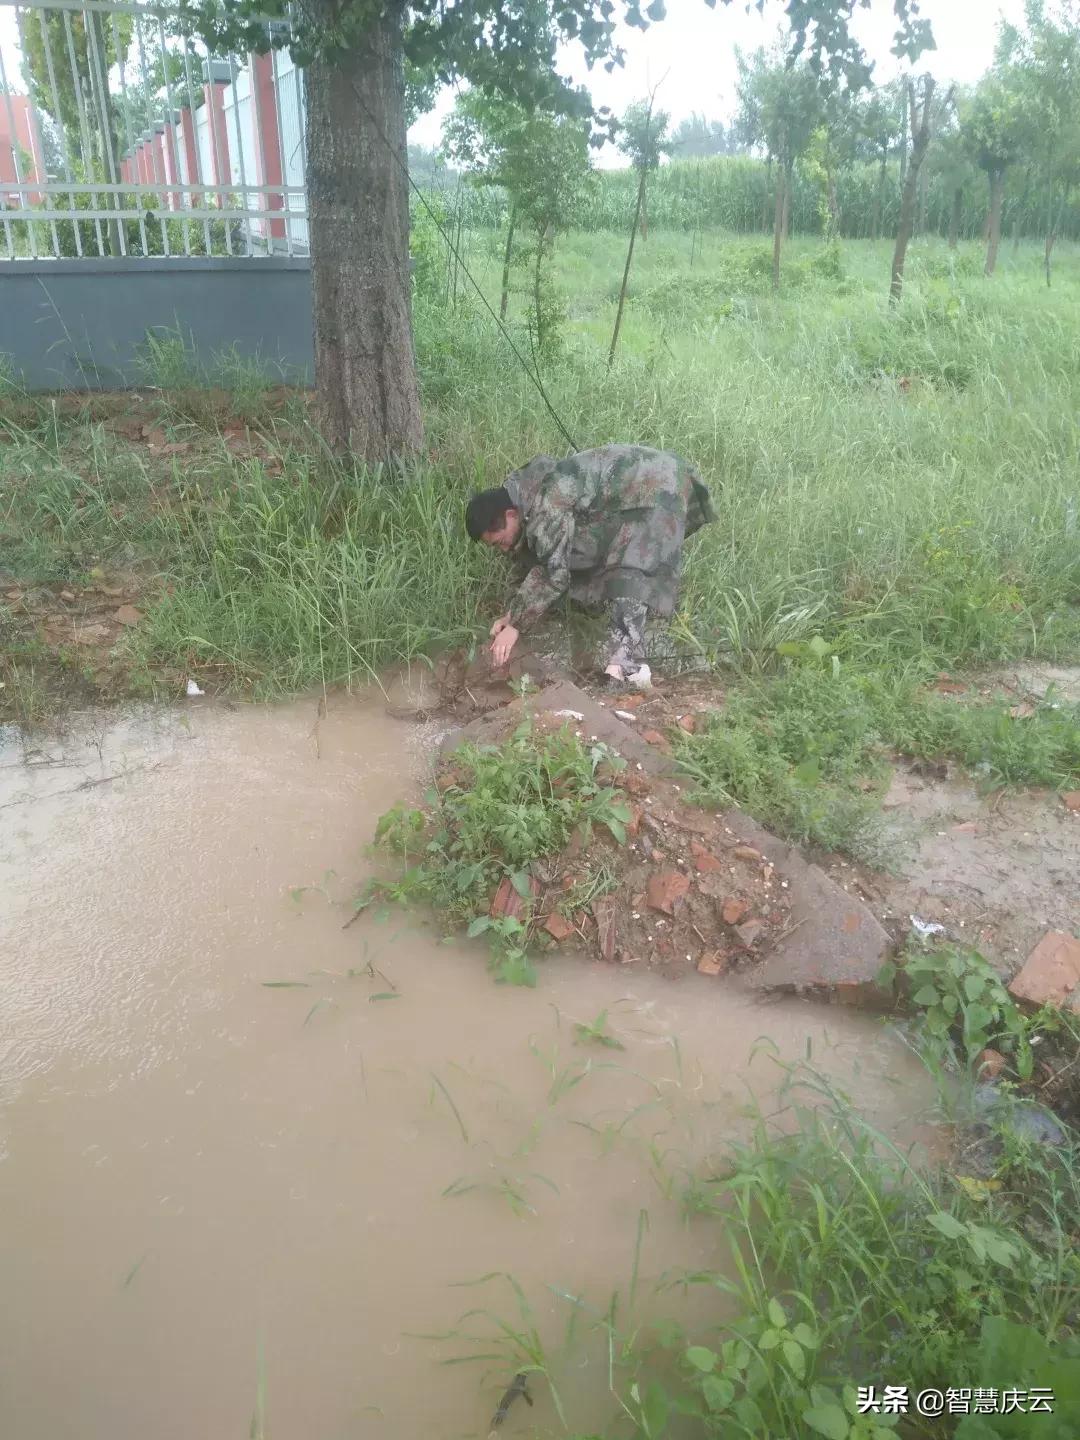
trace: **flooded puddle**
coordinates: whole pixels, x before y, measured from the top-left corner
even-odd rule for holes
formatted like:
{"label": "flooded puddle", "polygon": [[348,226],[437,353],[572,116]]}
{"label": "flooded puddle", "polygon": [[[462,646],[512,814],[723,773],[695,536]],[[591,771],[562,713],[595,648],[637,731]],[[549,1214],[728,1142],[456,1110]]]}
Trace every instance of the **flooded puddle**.
{"label": "flooded puddle", "polygon": [[[695,975],[676,985],[634,970],[559,958],[545,963],[535,992],[494,986],[479,947],[446,942],[416,915],[367,916],[343,929],[377,817],[429,772],[435,732],[386,717],[377,697],[261,709],[217,708],[81,720],[67,737],[0,749],[0,1211],[0,1429],[14,1440],[225,1437],[430,1439],[487,1435],[495,1403],[517,1365],[507,1351],[476,1365],[444,1365],[470,1348],[455,1331],[494,1332],[476,1306],[517,1325],[520,1305],[508,1281],[462,1286],[495,1271],[515,1277],[547,1345],[565,1340],[569,1294],[603,1310],[615,1288],[628,1297],[640,1228],[637,1298],[640,1314],[688,1314],[677,1291],[649,1299],[662,1274],[722,1264],[716,1223],[683,1219],[678,1193],[689,1168],[745,1128],[752,1097],[770,1109],[783,1072],[754,1046],[764,1035],[791,1061],[807,1054],[855,1095],[867,1118],[904,1142],[918,1137],[928,1098],[920,1067],[870,1016],[793,1001],[767,1003]],[[560,1386],[571,1427],[601,1426],[612,1412],[605,1361],[584,1337],[561,1358]],[[563,1434],[545,1388],[537,1385],[535,1408],[515,1405],[501,1434]],[[623,1050],[575,1043],[574,1026],[605,1011]]]}

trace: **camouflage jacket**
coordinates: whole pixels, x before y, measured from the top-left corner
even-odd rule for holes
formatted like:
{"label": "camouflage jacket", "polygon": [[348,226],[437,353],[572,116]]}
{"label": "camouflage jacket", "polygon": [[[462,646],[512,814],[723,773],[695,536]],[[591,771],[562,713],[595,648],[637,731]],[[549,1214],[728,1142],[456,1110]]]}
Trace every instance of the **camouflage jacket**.
{"label": "camouflage jacket", "polygon": [[564,593],[585,606],[623,597],[639,601],[660,615],[670,616],[676,608],[684,539],[715,518],[710,496],[696,468],[674,454],[638,446],[610,445],[572,455],[561,461],[541,455],[507,477],[506,488],[523,518],[525,556],[531,566],[509,608],[511,624],[526,630]]}

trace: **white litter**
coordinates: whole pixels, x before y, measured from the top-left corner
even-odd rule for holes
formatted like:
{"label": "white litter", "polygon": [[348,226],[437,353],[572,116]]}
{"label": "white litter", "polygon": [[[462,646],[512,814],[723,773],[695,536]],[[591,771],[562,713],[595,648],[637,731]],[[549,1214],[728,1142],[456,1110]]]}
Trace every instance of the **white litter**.
{"label": "white litter", "polygon": [[622,710],[615,710],[613,713],[615,717],[624,722],[631,723],[635,723],[635,716],[630,712]]}
{"label": "white litter", "polygon": [[570,709],[564,709],[553,712],[556,718],[560,718],[571,719],[578,722],[582,722],[585,718],[583,713]]}
{"label": "white litter", "polygon": [[925,939],[935,935],[945,935],[945,926],[939,923],[925,921],[912,914],[910,918],[913,928],[920,937]]}
{"label": "white litter", "polygon": [[645,691],[652,689],[652,676],[650,667],[643,663],[630,678],[631,683],[636,690]]}
{"label": "white litter", "polygon": [[188,679],[186,683],[186,695],[189,697],[196,697],[205,695],[205,691],[198,685],[196,681],[192,679]]}

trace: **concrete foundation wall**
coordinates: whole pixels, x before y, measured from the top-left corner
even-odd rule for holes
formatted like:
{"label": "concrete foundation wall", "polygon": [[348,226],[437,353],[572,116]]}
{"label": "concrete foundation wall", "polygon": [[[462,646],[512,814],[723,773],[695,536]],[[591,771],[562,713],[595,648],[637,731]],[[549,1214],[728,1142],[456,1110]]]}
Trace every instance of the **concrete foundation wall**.
{"label": "concrete foundation wall", "polygon": [[259,362],[268,373],[293,382],[310,381],[313,371],[311,278],[308,259],[282,258],[186,258],[26,260],[0,262],[0,364],[28,391],[115,389],[154,382],[140,363],[150,334],[179,334],[200,365],[210,370],[217,356],[230,349]]}

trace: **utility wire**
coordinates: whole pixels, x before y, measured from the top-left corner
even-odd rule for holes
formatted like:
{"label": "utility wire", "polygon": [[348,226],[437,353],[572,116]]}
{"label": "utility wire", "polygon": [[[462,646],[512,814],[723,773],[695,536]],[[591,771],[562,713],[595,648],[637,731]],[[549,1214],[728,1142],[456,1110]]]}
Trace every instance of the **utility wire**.
{"label": "utility wire", "polygon": [[456,246],[422,191],[409,173],[407,160],[390,141],[367,105],[356,81],[351,82],[357,100],[367,119],[396,162],[450,251],[526,374],[536,388],[548,412],[572,451],[576,451],[580,448],[562,420],[547,393],[537,370],[529,366],[502,320],[497,314],[469,269]]}

